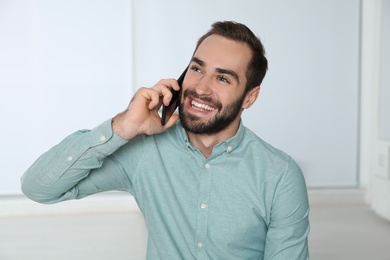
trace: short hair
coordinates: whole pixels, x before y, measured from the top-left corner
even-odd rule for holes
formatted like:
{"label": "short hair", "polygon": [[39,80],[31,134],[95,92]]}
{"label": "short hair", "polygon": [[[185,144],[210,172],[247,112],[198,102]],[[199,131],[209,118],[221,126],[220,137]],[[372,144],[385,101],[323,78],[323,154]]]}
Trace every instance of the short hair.
{"label": "short hair", "polygon": [[265,76],[266,72],[268,68],[268,62],[265,56],[265,50],[261,41],[246,25],[232,21],[219,21],[212,24],[211,29],[198,40],[194,53],[195,53],[198,48],[203,41],[208,37],[212,35],[218,35],[226,38],[232,40],[245,43],[248,45],[252,52],[252,57],[248,65],[246,73],[247,81],[246,88],[246,92],[255,87],[261,84]]}

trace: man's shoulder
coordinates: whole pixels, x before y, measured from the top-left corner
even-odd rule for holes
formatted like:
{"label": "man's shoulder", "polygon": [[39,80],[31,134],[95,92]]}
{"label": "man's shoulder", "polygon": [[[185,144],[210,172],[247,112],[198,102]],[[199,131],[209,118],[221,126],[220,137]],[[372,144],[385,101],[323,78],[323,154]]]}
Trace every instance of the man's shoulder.
{"label": "man's shoulder", "polygon": [[244,126],[244,130],[245,132],[244,136],[243,141],[247,146],[247,147],[255,150],[259,152],[260,153],[265,153],[270,156],[279,158],[283,160],[287,160],[287,161],[291,160],[291,156],[279,148],[278,148],[266,141],[260,137],[254,132],[248,128]]}

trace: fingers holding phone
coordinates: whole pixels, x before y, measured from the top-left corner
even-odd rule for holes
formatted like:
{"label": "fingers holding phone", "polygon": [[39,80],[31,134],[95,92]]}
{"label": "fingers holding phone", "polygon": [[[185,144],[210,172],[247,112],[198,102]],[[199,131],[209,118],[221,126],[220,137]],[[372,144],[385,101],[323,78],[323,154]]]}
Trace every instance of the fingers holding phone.
{"label": "fingers holding phone", "polygon": [[180,90],[180,87],[175,79],[166,79],[164,80],[160,80],[156,85],[151,88],[141,88],[136,92],[126,110],[114,117],[112,123],[112,127],[115,133],[127,140],[129,140],[138,135],[146,134],[149,135],[160,133],[174,124],[177,120],[179,116],[173,116],[170,120],[166,120],[164,125],[161,124],[161,119],[158,112],[163,103],[168,104],[173,98],[172,91]]}

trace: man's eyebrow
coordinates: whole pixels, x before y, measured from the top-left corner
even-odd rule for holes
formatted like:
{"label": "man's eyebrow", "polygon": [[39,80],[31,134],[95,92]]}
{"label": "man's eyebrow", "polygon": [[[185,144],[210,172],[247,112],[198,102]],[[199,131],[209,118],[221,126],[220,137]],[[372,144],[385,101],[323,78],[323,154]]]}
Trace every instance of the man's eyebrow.
{"label": "man's eyebrow", "polygon": [[205,64],[205,62],[194,56],[192,59],[192,61],[198,64],[203,67]]}
{"label": "man's eyebrow", "polygon": [[[230,75],[231,76],[239,83],[240,82],[237,73],[232,70],[224,69],[220,68],[216,68],[215,70],[217,73]],[[192,61],[198,64],[203,67],[204,65],[205,67],[205,62],[194,56],[192,59]]]}
{"label": "man's eyebrow", "polygon": [[240,82],[239,79],[238,75],[234,71],[226,69],[218,68],[216,68],[216,72],[220,73],[221,74],[226,74],[232,76],[238,83]]}

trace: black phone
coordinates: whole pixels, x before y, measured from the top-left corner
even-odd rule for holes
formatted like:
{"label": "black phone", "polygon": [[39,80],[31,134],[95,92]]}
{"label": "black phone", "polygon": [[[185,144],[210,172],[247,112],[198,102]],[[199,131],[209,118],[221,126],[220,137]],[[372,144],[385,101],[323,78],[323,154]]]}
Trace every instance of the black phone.
{"label": "black phone", "polygon": [[168,106],[163,105],[162,109],[161,124],[163,125],[167,124],[166,123],[172,115],[178,106],[180,102],[180,98],[182,86],[183,81],[188,68],[186,68],[177,80],[178,83],[180,87],[180,91],[176,91],[172,89],[171,91],[173,95],[171,100]]}

